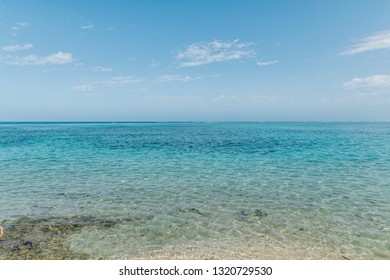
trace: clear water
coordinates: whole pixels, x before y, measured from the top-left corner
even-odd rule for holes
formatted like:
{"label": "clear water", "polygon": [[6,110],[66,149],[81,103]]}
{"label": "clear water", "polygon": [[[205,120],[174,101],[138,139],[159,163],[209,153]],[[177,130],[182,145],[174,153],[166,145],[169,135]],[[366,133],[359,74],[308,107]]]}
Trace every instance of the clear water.
{"label": "clear water", "polygon": [[[106,258],[129,258],[143,256],[158,256],[159,252],[165,257],[181,255],[190,258],[206,257],[214,251],[226,252],[216,257],[230,258],[229,252],[238,254],[248,252],[247,258],[259,258],[269,250],[277,253],[272,258],[301,258],[295,252],[300,252],[306,257],[323,258],[390,259],[390,123],[34,123],[24,124],[0,123],[0,221],[16,220],[21,217],[64,217],[89,216],[116,221],[115,227],[80,230],[66,237],[65,244],[72,250]],[[199,255],[190,255],[196,249]]]}

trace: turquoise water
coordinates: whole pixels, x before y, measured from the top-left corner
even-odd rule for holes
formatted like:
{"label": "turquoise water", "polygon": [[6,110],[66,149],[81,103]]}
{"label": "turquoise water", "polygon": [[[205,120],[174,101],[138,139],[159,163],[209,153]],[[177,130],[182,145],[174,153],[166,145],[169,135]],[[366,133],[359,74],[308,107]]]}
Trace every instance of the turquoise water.
{"label": "turquoise water", "polygon": [[[183,254],[189,258],[207,257],[213,250],[227,253],[219,256],[229,258],[229,252],[237,257],[241,250],[253,249],[247,257],[257,258],[270,247],[277,258],[287,258],[291,252],[301,252],[305,258],[339,258],[343,256],[356,259],[390,259],[390,123],[14,123],[0,123],[0,220],[6,225],[23,217],[38,218],[69,217],[92,217],[116,222],[114,226],[82,229],[66,236],[65,245],[75,251],[105,258],[130,258],[140,256],[158,256],[158,252],[171,253],[173,257]],[[190,248],[197,248],[198,255],[191,255]]]}

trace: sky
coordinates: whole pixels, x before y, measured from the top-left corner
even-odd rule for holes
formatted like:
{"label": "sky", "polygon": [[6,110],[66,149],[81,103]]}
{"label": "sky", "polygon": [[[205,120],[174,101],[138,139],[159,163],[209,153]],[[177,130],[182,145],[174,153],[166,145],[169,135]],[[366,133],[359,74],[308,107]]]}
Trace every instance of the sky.
{"label": "sky", "polygon": [[34,0],[0,0],[0,121],[390,121],[390,1],[384,0],[273,1],[165,0],[94,1],[58,0],[54,1]]}

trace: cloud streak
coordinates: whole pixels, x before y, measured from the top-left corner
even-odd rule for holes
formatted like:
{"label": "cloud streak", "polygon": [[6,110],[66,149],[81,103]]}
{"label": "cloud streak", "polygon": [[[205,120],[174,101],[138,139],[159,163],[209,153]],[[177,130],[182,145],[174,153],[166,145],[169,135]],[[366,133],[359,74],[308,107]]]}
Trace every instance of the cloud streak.
{"label": "cloud streak", "polygon": [[93,90],[97,87],[100,89],[104,88],[108,88],[125,87],[131,84],[134,84],[139,83],[144,81],[144,79],[132,77],[133,76],[116,76],[118,77],[113,77],[109,79],[101,81],[96,81],[78,85],[73,86],[72,89],[75,91],[84,92],[88,92]]}
{"label": "cloud streak", "polygon": [[97,72],[109,72],[113,71],[113,69],[109,67],[97,66],[90,68],[92,71]]}
{"label": "cloud streak", "polygon": [[29,55],[24,57],[10,56],[6,57],[8,58],[7,64],[17,65],[61,65],[69,63],[70,63],[75,60],[74,59],[71,53],[57,52],[57,53],[46,56]]}
{"label": "cloud streak", "polygon": [[371,88],[385,88],[390,87],[390,75],[374,75],[369,77],[361,78],[354,78],[351,80],[344,83],[343,86],[347,89]]}
{"label": "cloud streak", "polygon": [[81,92],[86,92],[92,90],[92,84],[83,84],[81,85],[77,85],[73,86],[73,90]]}
{"label": "cloud streak", "polygon": [[123,86],[130,84],[138,83],[144,81],[144,79],[136,78],[135,78],[131,76],[122,77],[118,76],[119,77],[114,77],[110,79],[106,80],[100,83],[104,86],[112,87]]}
{"label": "cloud streak", "polygon": [[353,55],[369,51],[384,49],[390,49],[390,30],[385,30],[387,31],[380,32],[370,36],[360,39],[357,43],[346,48],[347,49],[339,54],[341,55]]}
{"label": "cloud streak", "polygon": [[274,61],[269,61],[257,62],[257,65],[260,66],[267,66],[277,64],[280,62],[277,60],[272,60]]}
{"label": "cloud streak", "polygon": [[83,30],[93,29],[93,24],[89,24],[85,25],[79,27]]}
{"label": "cloud streak", "polygon": [[199,76],[195,77],[187,75],[186,76],[178,75],[162,75],[164,76],[160,76],[155,79],[155,82],[160,83],[178,81],[183,82],[187,82],[195,80],[197,80],[205,78],[205,76]]}
{"label": "cloud streak", "polygon": [[18,22],[12,26],[11,31],[11,36],[16,37],[18,37],[18,31],[23,28],[27,28],[28,27],[28,23],[24,22]]}
{"label": "cloud streak", "polygon": [[215,40],[205,43],[195,43],[188,46],[185,51],[181,52],[176,55],[176,60],[180,61],[179,66],[182,67],[190,67],[208,64],[216,62],[220,62],[233,60],[237,60],[248,57],[251,57],[255,55],[255,52],[250,47],[254,44],[250,42],[241,42],[237,39],[233,41],[225,41]]}
{"label": "cloud streak", "polygon": [[22,45],[11,45],[3,46],[2,49],[4,51],[10,52],[26,50],[33,48],[33,45],[31,44],[26,44]]}
{"label": "cloud streak", "polygon": [[28,26],[28,23],[24,22],[17,22],[16,25],[20,27],[25,28]]}
{"label": "cloud streak", "polygon": [[160,83],[176,81],[181,81],[185,82],[193,80],[194,78],[188,75],[187,76],[173,75],[162,75],[164,76],[160,76],[155,79],[155,82]]}
{"label": "cloud streak", "polygon": [[220,75],[216,75],[206,76],[202,75],[200,76],[196,76],[184,75],[186,76],[180,75],[162,75],[164,76],[160,76],[155,79],[154,82],[160,83],[171,82],[179,81],[180,82],[186,82],[203,79],[206,78],[211,78],[220,77]]}

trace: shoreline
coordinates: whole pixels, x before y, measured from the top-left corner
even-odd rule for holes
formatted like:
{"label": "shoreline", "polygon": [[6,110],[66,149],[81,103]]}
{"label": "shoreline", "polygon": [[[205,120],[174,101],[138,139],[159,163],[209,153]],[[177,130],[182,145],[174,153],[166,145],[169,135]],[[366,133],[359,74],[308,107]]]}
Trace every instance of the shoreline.
{"label": "shoreline", "polygon": [[[255,238],[248,239],[250,240],[240,239],[209,240],[174,246],[167,246],[160,250],[156,250],[148,252],[136,254],[125,258],[130,260],[134,259],[141,260],[346,260],[359,259],[354,256],[347,254],[338,253],[329,251],[329,248],[310,246],[306,246],[300,243],[284,245],[276,247],[271,243]],[[112,259],[124,259],[122,258],[109,258]]]}
{"label": "shoreline", "polygon": [[74,217],[31,218],[23,217],[11,224],[4,223],[4,234],[0,242],[0,259],[5,260],[94,260],[98,259],[109,260],[153,260],[232,260],[249,260],[253,259],[266,260],[337,260],[362,259],[324,244],[318,244],[297,238],[295,240],[287,239],[277,241],[268,237],[233,238],[219,239],[207,239],[199,241],[189,241],[185,243],[164,245],[160,248],[131,254],[123,254],[115,256],[97,256],[78,250],[74,250],[69,243],[69,237],[84,230],[89,231],[109,230],[121,222],[88,216]]}

